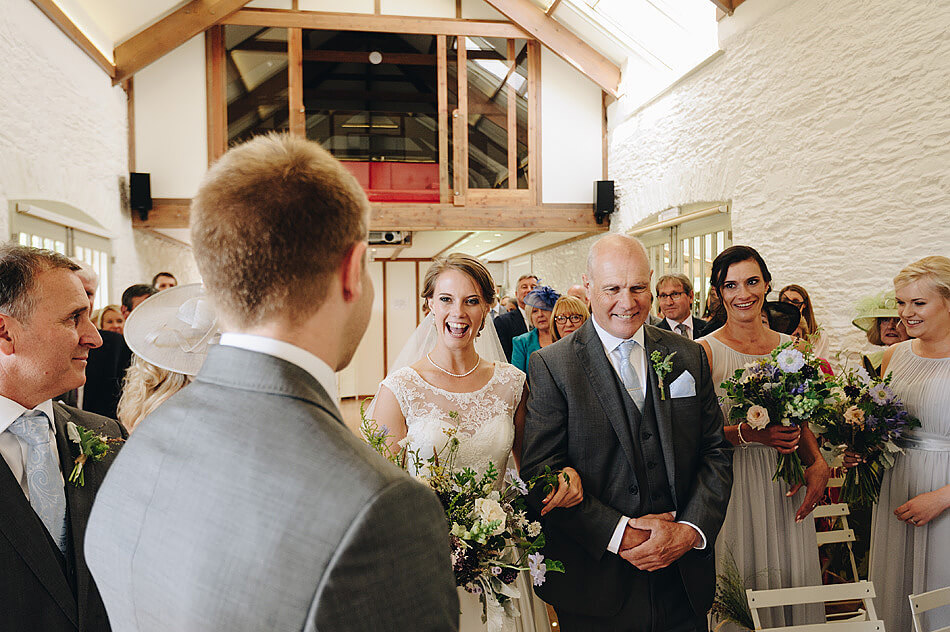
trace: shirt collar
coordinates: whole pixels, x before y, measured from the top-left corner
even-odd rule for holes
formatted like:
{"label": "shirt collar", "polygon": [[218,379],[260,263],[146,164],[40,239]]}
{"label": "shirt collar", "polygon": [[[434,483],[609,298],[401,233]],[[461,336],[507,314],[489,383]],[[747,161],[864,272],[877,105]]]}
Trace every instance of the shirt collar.
{"label": "shirt collar", "polygon": [[[30,410],[8,398],[0,395],[0,432],[6,431],[12,423],[18,419],[23,413]],[[33,409],[45,413],[55,436],[56,428],[53,422],[53,412],[52,399],[43,402]]]}
{"label": "shirt collar", "polygon": [[681,324],[683,324],[690,330],[692,329],[689,315],[681,323],[672,319],[668,318],[665,319],[673,332],[677,331],[676,327]]}
{"label": "shirt collar", "polygon": [[335,373],[329,365],[317,356],[301,348],[289,343],[269,337],[233,332],[222,333],[219,343],[222,346],[229,346],[270,355],[286,361],[297,366],[313,376],[324,389],[334,403],[338,403],[338,393]]}
{"label": "shirt collar", "polygon": [[594,317],[590,317],[594,327],[605,349],[611,353],[621,344],[627,340],[633,340],[639,344],[641,348],[644,348],[644,330],[642,325],[630,338],[626,339],[619,338],[613,335],[602,328]]}

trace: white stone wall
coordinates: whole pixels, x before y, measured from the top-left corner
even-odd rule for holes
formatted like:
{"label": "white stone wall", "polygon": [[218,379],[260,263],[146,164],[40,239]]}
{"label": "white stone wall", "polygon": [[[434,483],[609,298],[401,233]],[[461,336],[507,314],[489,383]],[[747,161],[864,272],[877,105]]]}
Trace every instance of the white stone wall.
{"label": "white stone wall", "polygon": [[[113,253],[115,258],[112,302],[117,302],[124,287],[150,279],[155,267],[148,247],[138,248],[140,239],[134,234],[128,213],[121,210],[119,178],[128,174],[127,98],[122,88],[112,87],[110,78],[37,9],[30,0],[3,0],[0,12],[0,184],[0,234],[4,240],[10,237],[8,202],[14,199],[44,199],[64,202],[85,211],[114,234]],[[163,246],[158,260],[190,260],[190,250],[173,245],[174,253],[166,256],[167,246]]]}
{"label": "white stone wall", "polygon": [[[608,110],[610,131],[609,172],[617,185],[618,209],[611,230],[626,230],[648,215],[675,205],[712,200],[732,200],[733,243],[756,246],[770,265],[776,289],[787,283],[800,283],[811,292],[819,322],[827,329],[833,349],[866,349],[864,335],[850,324],[852,306],[859,297],[886,288],[902,266],[927,254],[950,255],[950,12],[950,3],[921,0],[894,2],[847,0],[753,0],[742,5],[721,27],[723,54],[644,108],[621,121],[622,105]],[[573,244],[544,254],[545,264],[534,265],[553,280],[580,274],[584,265]]]}

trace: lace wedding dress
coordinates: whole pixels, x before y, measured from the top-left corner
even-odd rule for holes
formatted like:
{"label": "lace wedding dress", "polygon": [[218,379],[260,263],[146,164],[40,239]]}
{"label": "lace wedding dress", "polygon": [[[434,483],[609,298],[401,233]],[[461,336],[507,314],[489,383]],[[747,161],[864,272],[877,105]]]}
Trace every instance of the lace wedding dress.
{"label": "lace wedding dress", "polygon": [[[405,418],[408,432],[405,442],[422,456],[442,451],[451,435],[445,431],[452,429],[460,442],[456,458],[456,467],[469,467],[483,474],[491,462],[499,473],[497,485],[501,487],[514,439],[514,415],[522,396],[526,375],[510,364],[495,361],[493,375],[485,385],[476,391],[464,393],[453,392],[438,388],[428,383],[412,367],[406,366],[388,375],[381,385],[393,393]],[[505,618],[504,631],[527,632],[550,630],[543,602],[534,597],[532,589],[522,574],[516,584],[521,595],[518,606],[521,614],[515,619]],[[479,598],[460,588],[461,620],[459,629],[463,632],[480,632],[487,629],[481,618],[482,608]]]}

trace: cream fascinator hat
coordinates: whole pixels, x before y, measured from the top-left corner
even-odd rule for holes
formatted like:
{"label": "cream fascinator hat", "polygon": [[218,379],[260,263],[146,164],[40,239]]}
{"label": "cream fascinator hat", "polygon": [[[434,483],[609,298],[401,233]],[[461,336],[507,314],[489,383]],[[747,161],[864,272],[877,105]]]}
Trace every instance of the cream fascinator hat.
{"label": "cream fascinator hat", "polygon": [[855,307],[855,316],[852,322],[853,325],[866,332],[873,326],[878,318],[899,318],[894,291],[890,290],[872,296],[866,297],[860,300]]}
{"label": "cream fascinator hat", "polygon": [[210,344],[216,344],[220,336],[215,312],[202,284],[190,284],[167,289],[151,296],[134,309],[125,324],[124,334],[126,342],[133,352],[145,360],[163,369],[192,376],[197,374],[203,364]]}

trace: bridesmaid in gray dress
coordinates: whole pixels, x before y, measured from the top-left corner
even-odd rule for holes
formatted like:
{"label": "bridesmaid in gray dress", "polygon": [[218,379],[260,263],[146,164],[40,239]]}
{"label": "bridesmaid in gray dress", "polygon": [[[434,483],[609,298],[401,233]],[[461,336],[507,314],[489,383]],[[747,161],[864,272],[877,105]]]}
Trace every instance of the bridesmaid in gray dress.
{"label": "bridesmaid in gray dress", "polygon": [[[931,256],[915,262],[900,272],[894,281],[899,314],[912,339],[887,348],[883,362],[883,372],[893,373],[891,385],[895,394],[921,422],[921,427],[904,433],[899,443],[904,451],[893,468],[885,473],[880,499],[872,522],[872,547],[870,576],[877,593],[876,603],[887,630],[908,631],[913,630],[911,612],[907,596],[950,585],[950,566],[947,562],[950,548],[950,390],[950,261],[947,257]],[[950,625],[950,609],[942,608],[925,615],[924,629],[932,630]]]}
{"label": "bridesmaid in gray dress", "polygon": [[[721,399],[726,422],[725,437],[736,446],[733,462],[734,480],[732,493],[725,520],[716,544],[717,572],[722,573],[721,559],[731,551],[739,569],[755,589],[800,587],[821,584],[815,524],[810,515],[826,487],[831,472],[819,453],[816,439],[808,428],[774,426],[757,431],[745,423],[734,425],[729,420],[730,401]],[[746,246],[733,246],[720,254],[713,263],[711,284],[720,297],[726,314],[725,326],[698,341],[707,353],[717,394],[722,398],[725,394],[718,385],[747,363],[769,355],[776,347],[789,340],[789,336],[771,330],[762,321],[761,315],[771,279],[768,269],[758,252]],[[774,627],[824,622],[823,607],[818,604],[770,609],[761,614],[764,627]],[[784,482],[772,480],[779,454],[796,451],[807,466],[805,476],[807,489],[790,489]]]}

